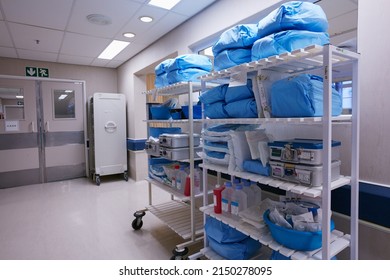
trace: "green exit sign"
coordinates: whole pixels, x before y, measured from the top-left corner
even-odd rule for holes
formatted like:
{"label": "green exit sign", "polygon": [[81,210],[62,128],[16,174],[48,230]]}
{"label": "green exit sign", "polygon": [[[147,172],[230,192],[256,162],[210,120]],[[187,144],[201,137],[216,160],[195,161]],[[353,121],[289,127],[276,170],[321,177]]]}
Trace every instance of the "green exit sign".
{"label": "green exit sign", "polygon": [[49,69],[47,68],[30,67],[26,67],[25,70],[25,75],[28,77],[44,77],[48,78],[49,76]]}

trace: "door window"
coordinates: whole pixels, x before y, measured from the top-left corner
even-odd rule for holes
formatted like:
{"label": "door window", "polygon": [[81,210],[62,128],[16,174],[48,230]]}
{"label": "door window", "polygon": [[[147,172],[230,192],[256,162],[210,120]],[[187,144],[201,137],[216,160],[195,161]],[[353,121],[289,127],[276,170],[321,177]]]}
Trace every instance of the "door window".
{"label": "door window", "polygon": [[54,119],[73,119],[76,117],[75,114],[75,91],[73,90],[54,90],[53,93],[53,101]]}
{"label": "door window", "polygon": [[24,120],[24,101],[23,90],[20,88],[4,88],[0,87],[0,119],[19,120]]}

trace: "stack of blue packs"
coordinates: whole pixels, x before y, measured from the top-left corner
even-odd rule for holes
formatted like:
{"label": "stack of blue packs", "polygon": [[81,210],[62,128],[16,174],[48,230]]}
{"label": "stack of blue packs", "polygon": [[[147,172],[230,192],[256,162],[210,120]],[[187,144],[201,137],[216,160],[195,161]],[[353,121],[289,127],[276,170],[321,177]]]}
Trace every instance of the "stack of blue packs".
{"label": "stack of blue packs", "polygon": [[212,63],[210,59],[206,56],[195,54],[187,54],[176,57],[175,59],[169,59],[165,60],[159,64],[155,68],[155,72],[156,76],[155,85],[157,88],[160,87],[165,86],[179,82],[199,81],[198,77],[204,75],[208,74],[212,69]]}
{"label": "stack of blue packs", "polygon": [[217,42],[213,45],[214,63],[214,70],[220,70],[228,68],[244,63],[279,54],[312,45],[324,45],[329,43],[329,37],[327,33],[328,23],[325,13],[320,6],[308,2],[296,1],[292,1],[283,4],[261,20],[256,24],[243,24],[235,26],[223,32]]}

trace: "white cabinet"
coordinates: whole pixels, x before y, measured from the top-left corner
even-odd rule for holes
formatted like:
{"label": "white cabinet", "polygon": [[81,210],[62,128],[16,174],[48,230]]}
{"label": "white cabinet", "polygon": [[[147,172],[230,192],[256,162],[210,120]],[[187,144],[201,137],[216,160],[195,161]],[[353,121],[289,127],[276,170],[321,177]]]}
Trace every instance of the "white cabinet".
{"label": "white cabinet", "polygon": [[128,180],[126,132],[127,127],[126,122],[126,100],[124,94],[108,93],[94,93],[89,102],[89,122],[90,127],[89,131],[90,143],[89,149],[90,167],[90,172],[94,179],[97,185],[100,185],[100,176],[122,173],[126,181]]}
{"label": "white cabinet", "polygon": [[[241,220],[232,219],[225,214],[214,214],[212,206],[206,205],[201,208],[205,215],[212,216],[248,235],[284,255],[293,259],[330,259],[344,249],[350,246],[352,259],[358,259],[358,198],[359,166],[359,111],[358,54],[329,45],[323,46],[311,46],[291,52],[244,64],[217,72],[213,72],[200,78],[206,83],[225,79],[226,84],[234,76],[250,75],[260,77],[264,72],[268,75],[287,76],[302,73],[312,73],[322,76],[324,81],[324,117],[302,118],[269,118],[265,111],[260,118],[252,119],[203,119],[204,128],[211,124],[232,123],[274,125],[276,130],[279,125],[307,125],[307,129],[311,130],[311,125],[321,125],[324,152],[323,171],[323,185],[319,187],[311,187],[245,172],[229,172],[227,168],[210,164],[203,164],[204,172],[210,170],[249,180],[273,187],[314,198],[321,197],[323,213],[322,236],[322,248],[318,250],[301,252],[292,250],[281,245],[274,241],[265,225],[259,230]],[[347,122],[351,124],[352,132],[350,136],[351,156],[351,176],[341,176],[337,181],[331,181],[331,147],[332,129],[335,124],[340,122]],[[330,231],[331,205],[331,191],[346,185],[351,185],[351,217],[350,234],[345,234],[337,230]],[[336,117],[331,116],[331,91],[333,79],[333,72],[337,73],[344,72],[347,68],[352,74],[352,91],[352,115],[343,115]],[[211,258],[216,254],[211,252],[205,237],[205,248],[200,251]],[[265,97],[261,92],[261,81],[257,88],[259,97]],[[204,185],[207,185],[207,176],[204,176]],[[258,100],[257,105],[262,104],[264,100]],[[204,196],[208,196],[205,191]]]}

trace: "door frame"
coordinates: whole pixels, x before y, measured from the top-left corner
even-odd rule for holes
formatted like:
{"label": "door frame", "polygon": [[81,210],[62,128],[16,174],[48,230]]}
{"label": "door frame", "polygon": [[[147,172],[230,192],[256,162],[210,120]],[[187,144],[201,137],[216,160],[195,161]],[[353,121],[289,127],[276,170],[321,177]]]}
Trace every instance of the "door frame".
{"label": "door frame", "polygon": [[86,81],[84,80],[61,79],[55,78],[51,78],[29,77],[24,76],[4,75],[0,75],[1,80],[2,79],[25,80],[35,81],[35,82],[39,81],[46,82],[52,82],[75,83],[80,83],[82,88],[82,100],[83,104],[82,108],[83,112],[83,119],[84,141],[84,147],[86,168],[86,172],[85,176],[89,178],[89,170],[88,149],[87,145],[89,138],[88,140],[87,119],[87,110],[86,105],[87,107],[86,88]]}

